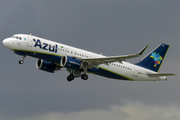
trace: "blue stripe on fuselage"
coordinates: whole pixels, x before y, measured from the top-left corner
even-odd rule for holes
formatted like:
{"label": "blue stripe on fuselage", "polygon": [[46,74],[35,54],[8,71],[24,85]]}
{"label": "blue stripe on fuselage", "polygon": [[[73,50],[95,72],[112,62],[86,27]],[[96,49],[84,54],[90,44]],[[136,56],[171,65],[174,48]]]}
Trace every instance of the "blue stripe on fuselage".
{"label": "blue stripe on fuselage", "polygon": [[[39,53],[31,51],[24,51],[14,50],[15,53],[19,55],[25,56],[26,55],[31,56],[37,58],[43,59],[44,60],[51,61],[51,62],[56,64],[60,64],[61,56],[54,55],[42,53]],[[93,67],[95,68],[88,69],[88,72],[93,73],[97,75],[98,75],[110,78],[124,80],[129,80],[133,81],[131,80],[133,79],[127,78],[119,74],[114,73],[105,69],[98,67],[100,68]]]}

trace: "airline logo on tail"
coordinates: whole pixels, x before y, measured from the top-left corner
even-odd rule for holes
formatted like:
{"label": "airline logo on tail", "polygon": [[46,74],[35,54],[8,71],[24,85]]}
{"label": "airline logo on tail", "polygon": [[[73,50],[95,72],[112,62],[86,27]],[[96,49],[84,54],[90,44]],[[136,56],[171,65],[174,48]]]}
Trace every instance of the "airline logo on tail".
{"label": "airline logo on tail", "polygon": [[156,66],[161,64],[162,60],[163,59],[161,55],[160,56],[158,52],[157,55],[155,51],[154,53],[152,53],[150,57],[154,59],[154,67],[156,67]]}

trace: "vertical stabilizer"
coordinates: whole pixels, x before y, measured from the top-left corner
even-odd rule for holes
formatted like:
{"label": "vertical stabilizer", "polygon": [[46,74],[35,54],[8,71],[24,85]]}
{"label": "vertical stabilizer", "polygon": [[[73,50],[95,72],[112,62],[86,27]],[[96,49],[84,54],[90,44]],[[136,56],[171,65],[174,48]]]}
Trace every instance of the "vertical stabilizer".
{"label": "vertical stabilizer", "polygon": [[161,43],[163,44],[161,44],[157,47],[151,52],[140,61],[141,62],[136,63],[136,65],[152,70],[156,72],[158,72],[161,65],[164,59],[169,47],[169,45],[165,44]]}

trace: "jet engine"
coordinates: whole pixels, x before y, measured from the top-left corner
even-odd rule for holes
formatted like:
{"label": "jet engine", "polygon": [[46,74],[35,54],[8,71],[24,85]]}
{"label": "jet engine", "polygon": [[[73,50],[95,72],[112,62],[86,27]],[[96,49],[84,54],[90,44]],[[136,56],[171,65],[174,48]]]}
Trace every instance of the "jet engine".
{"label": "jet engine", "polygon": [[53,72],[59,70],[59,67],[53,63],[42,59],[38,59],[36,64],[36,68],[37,68],[44,71],[52,73],[55,73]]}
{"label": "jet engine", "polygon": [[63,67],[69,68],[74,70],[78,70],[83,68],[83,64],[82,61],[74,57],[67,56],[63,56],[60,62],[60,65]]}

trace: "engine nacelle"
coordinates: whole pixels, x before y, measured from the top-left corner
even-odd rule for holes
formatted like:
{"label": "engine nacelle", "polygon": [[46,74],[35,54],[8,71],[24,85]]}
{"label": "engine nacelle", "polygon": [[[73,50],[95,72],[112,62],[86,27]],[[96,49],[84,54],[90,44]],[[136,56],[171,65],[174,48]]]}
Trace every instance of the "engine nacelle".
{"label": "engine nacelle", "polygon": [[69,68],[74,70],[78,70],[83,68],[83,66],[82,61],[76,58],[68,56],[63,56],[60,62],[60,65],[63,67]]}
{"label": "engine nacelle", "polygon": [[53,72],[59,70],[58,66],[57,66],[54,64],[48,61],[42,59],[38,59],[36,64],[36,68],[40,69],[41,70],[52,73],[55,73]]}

